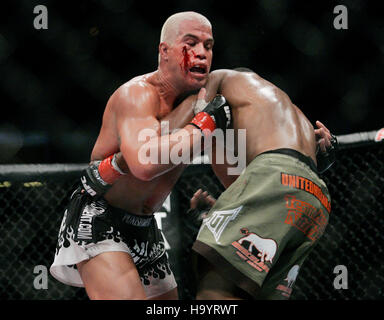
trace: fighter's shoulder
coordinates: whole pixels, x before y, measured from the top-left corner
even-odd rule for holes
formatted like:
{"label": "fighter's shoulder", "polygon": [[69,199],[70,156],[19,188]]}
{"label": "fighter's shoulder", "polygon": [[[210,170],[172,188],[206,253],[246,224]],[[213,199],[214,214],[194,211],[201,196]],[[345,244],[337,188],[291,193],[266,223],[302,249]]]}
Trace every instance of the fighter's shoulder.
{"label": "fighter's shoulder", "polygon": [[213,92],[215,93],[213,94],[219,93],[221,92],[222,86],[223,83],[226,78],[232,74],[232,70],[228,69],[216,69],[218,70],[211,71],[209,75],[208,82],[207,87],[206,85],[207,91],[208,93]]}
{"label": "fighter's shoulder", "polygon": [[120,86],[112,95],[114,108],[120,109],[129,106],[135,108],[144,105],[157,105],[159,99],[159,95],[154,85],[147,81],[147,75],[144,75],[133,78]]}
{"label": "fighter's shoulder", "polygon": [[258,74],[251,70],[248,71],[244,70],[240,71],[235,69],[218,69],[216,70],[215,70],[210,73],[210,77],[209,79],[211,80],[216,79],[214,80],[220,79],[221,82],[226,81],[234,81],[239,80],[237,81],[246,80],[252,78],[256,78],[261,79],[261,78]]}
{"label": "fighter's shoulder", "polygon": [[119,98],[131,100],[137,98],[143,99],[143,95],[149,98],[158,98],[158,93],[154,85],[148,81],[147,75],[144,75],[133,78],[120,86],[115,92],[114,94]]}
{"label": "fighter's shoulder", "polygon": [[211,71],[209,75],[209,81],[221,81],[226,77],[231,74],[233,70],[227,69],[216,69],[218,70]]}

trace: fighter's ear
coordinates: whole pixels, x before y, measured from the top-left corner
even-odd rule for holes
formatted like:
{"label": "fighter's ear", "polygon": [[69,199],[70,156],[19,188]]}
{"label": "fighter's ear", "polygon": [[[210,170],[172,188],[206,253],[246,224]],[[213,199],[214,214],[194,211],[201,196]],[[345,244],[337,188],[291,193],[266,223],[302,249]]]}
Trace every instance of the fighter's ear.
{"label": "fighter's ear", "polygon": [[167,43],[165,42],[161,42],[159,45],[159,54],[162,60],[167,61],[168,61],[168,57],[169,47]]}

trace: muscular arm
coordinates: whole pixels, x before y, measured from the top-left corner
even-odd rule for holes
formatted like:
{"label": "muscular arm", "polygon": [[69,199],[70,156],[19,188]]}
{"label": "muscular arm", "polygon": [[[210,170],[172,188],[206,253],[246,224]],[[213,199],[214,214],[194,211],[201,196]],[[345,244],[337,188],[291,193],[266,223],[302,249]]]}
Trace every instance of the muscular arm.
{"label": "muscular arm", "polygon": [[[184,100],[175,108],[168,114],[160,120],[160,125],[162,128],[161,135],[167,135],[174,130],[182,128],[186,126],[190,122],[194,115],[193,113],[192,104],[196,98],[196,95],[191,95]],[[122,152],[118,152],[116,155],[116,162],[119,167],[123,172],[127,173],[129,172],[129,168],[123,156]],[[168,129],[169,131],[165,130]]]}
{"label": "muscular arm", "polygon": [[[193,154],[193,147],[199,146],[201,141],[201,132],[191,125],[186,125],[183,129],[182,134],[176,133],[161,136],[161,126],[160,122],[156,117],[157,112],[156,107],[159,103],[157,95],[150,91],[151,89],[141,86],[133,86],[126,89],[116,97],[115,108],[115,113],[118,135],[120,139],[120,149],[129,169],[133,175],[142,180],[150,180],[172,169],[179,164],[170,160],[169,163],[155,163],[160,161],[162,151],[169,154],[170,150],[176,146],[179,151],[177,155],[185,154],[189,158],[189,154]],[[179,124],[185,124],[189,120],[190,115],[184,116],[180,110],[175,114],[179,117],[173,119],[172,126],[180,127]],[[144,163],[149,150],[151,150],[153,157],[149,163]],[[125,98],[129,95],[129,99]],[[184,161],[188,159],[181,159]]]}
{"label": "muscular arm", "polygon": [[[226,150],[223,141],[213,141],[210,155],[212,155],[210,159],[212,168],[215,174],[225,188],[227,188],[237,179],[238,175],[228,175],[228,168],[232,167],[236,167],[236,165],[232,165],[227,162],[226,155]],[[207,100],[213,98],[216,94],[221,93],[221,86],[227,75],[230,70],[223,69],[211,72],[210,76],[209,81],[206,87],[207,93]],[[223,157],[219,156],[223,154]]]}
{"label": "muscular arm", "polygon": [[[212,145],[212,150],[211,165],[214,172],[217,177],[224,187],[227,188],[238,178],[238,175],[229,175],[227,170],[231,167],[235,167],[238,165],[232,165],[228,163],[225,154],[226,150],[224,144],[219,142],[214,142]],[[219,154],[224,155],[223,159],[223,163],[219,163],[222,161],[217,161],[218,159],[217,155],[221,155]]]}
{"label": "muscular arm", "polygon": [[[171,132],[176,129],[183,128],[190,122],[194,115],[192,105],[196,98],[196,95],[191,95],[183,101],[175,108],[171,112],[161,119],[161,123],[168,122],[169,126],[169,131]],[[168,134],[169,132],[163,131],[163,134]]]}
{"label": "muscular arm", "polygon": [[[170,132],[176,129],[182,128],[188,124],[191,120],[194,115],[192,105],[196,100],[198,98],[197,95],[191,95],[185,99],[170,113],[160,120],[160,125],[165,128],[164,124],[168,122]],[[209,80],[206,86],[206,93],[204,94],[205,98],[206,104],[214,98],[218,91],[218,89],[222,80],[226,74],[227,70],[218,70],[212,72],[209,77]],[[119,167],[122,171],[127,173],[129,171],[129,167],[124,158],[122,152],[116,153],[116,162]],[[170,133],[162,129],[162,135]]]}

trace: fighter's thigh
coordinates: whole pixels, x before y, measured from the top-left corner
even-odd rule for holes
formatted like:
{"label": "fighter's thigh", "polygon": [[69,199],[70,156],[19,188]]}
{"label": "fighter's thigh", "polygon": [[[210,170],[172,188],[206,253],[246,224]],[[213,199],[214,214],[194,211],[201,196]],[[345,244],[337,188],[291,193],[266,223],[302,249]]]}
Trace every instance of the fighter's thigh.
{"label": "fighter's thigh", "polygon": [[232,282],[224,278],[218,273],[212,270],[205,275],[199,284],[196,297],[196,300],[241,300],[249,298],[248,294],[239,288],[235,286]]}
{"label": "fighter's thigh", "polygon": [[218,272],[216,268],[204,259],[201,259],[200,262],[202,273],[198,278],[198,284],[197,289],[196,300],[234,300],[251,299],[251,297],[244,291],[238,287],[231,281],[225,278]]}
{"label": "fighter's thigh", "polygon": [[105,252],[100,254],[89,260],[77,264],[78,269],[88,295],[90,299],[101,299],[105,300],[110,299],[116,300],[131,299],[145,299],[146,297],[137,269],[131,257],[128,253],[115,251],[117,252]]}

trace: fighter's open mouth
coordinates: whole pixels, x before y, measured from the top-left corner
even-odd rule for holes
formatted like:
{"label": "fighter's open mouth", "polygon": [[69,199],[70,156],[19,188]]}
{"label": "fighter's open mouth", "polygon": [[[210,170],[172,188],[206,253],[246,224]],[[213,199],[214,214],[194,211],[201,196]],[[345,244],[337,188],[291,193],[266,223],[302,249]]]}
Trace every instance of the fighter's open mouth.
{"label": "fighter's open mouth", "polygon": [[191,68],[190,67],[190,72],[198,73],[203,74],[207,73],[206,72],[206,68],[203,66],[195,66]]}

